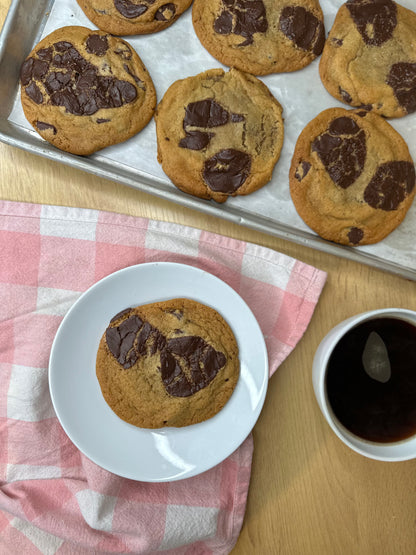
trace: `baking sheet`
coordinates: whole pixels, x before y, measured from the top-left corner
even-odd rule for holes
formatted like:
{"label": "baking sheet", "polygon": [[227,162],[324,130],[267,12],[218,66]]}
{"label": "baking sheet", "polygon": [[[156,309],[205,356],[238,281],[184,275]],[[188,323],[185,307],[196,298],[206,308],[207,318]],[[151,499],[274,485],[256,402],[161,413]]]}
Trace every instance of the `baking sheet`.
{"label": "baking sheet", "polygon": [[[321,111],[332,106],[346,107],[328,94],[320,81],[318,69],[319,59],[297,72],[260,77],[282,105],[285,124],[285,137],[281,157],[276,166],[271,182],[250,196],[230,198],[223,205],[195,198],[180,191],[166,177],[157,161],[156,137],[154,120],[136,136],[121,144],[109,147],[89,157],[78,157],[59,151],[41,139],[26,120],[21,109],[18,85],[18,72],[21,64],[34,45],[43,37],[55,29],[67,25],[82,25],[93,29],[97,29],[86,17],[75,0],[41,0],[34,3],[28,0],[14,0],[0,38],[0,71],[3,80],[0,89],[1,112],[0,139],[13,145],[176,202],[270,234],[367,264],[416,280],[416,261],[414,239],[416,224],[416,201],[412,206],[402,224],[379,244],[352,248],[324,241],[306,226],[297,214],[290,197],[288,182],[289,165],[296,141],[303,127]],[[139,53],[153,79],[159,101],[172,82],[214,67],[223,67],[201,45],[193,30],[190,8],[168,29],[152,35],[124,37]],[[407,141],[412,158],[416,161],[416,113],[403,118],[388,121]],[[327,34],[343,0],[321,0]],[[401,5],[411,9],[415,0],[402,0]]]}

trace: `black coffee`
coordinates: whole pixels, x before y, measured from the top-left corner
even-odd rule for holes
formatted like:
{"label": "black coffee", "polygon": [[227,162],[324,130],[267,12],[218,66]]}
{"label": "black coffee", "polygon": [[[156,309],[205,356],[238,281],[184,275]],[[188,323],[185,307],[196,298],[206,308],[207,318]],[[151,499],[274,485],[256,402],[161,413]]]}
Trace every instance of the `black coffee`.
{"label": "black coffee", "polygon": [[328,399],[334,413],[340,422],[354,434],[370,441],[387,443],[405,439],[416,433],[416,327],[409,323],[395,318],[379,318],[362,323],[350,330],[337,344],[329,360],[326,378],[326,387]]}

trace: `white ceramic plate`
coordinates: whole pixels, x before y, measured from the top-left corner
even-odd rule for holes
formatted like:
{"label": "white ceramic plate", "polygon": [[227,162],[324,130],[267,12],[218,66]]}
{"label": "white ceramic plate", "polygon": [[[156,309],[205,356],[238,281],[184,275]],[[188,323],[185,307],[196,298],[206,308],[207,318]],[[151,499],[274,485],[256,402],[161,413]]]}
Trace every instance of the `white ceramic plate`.
{"label": "white ceramic plate", "polygon": [[[49,382],[52,401],[59,420],[70,439],[85,455],[100,466],[118,475],[132,479],[151,482],[171,481],[194,476],[218,464],[233,452],[250,433],[261,411],[266,394],[268,379],[268,361],[264,339],[256,319],[247,305],[233,289],[213,275],[194,267],[176,263],[156,262],[132,266],[110,275],[95,284],[80,297],[67,313],[58,330],[52,347],[49,366]],[[241,365],[238,383],[227,405],[212,418],[204,422],[181,428],[144,429],[133,426],[118,418],[103,399],[95,371],[95,361],[99,341],[112,317],[125,308],[180,297],[191,298],[214,308],[220,312],[231,327],[238,341]]]}

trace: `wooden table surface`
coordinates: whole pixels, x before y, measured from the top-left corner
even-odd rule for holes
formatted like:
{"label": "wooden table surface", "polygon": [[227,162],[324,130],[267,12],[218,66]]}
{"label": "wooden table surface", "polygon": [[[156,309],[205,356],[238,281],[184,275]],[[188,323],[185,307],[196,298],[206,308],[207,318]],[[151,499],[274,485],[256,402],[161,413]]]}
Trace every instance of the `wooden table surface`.
{"label": "wooden table surface", "polygon": [[[272,554],[410,554],[416,552],[416,461],[389,463],[374,461],[363,457],[345,447],[329,428],[320,412],[314,396],[311,380],[311,367],[315,349],[328,330],[342,320],[361,311],[385,307],[403,307],[416,310],[416,283],[366,266],[304,247],[212,217],[138,191],[47,160],[18,149],[0,143],[0,199],[101,209],[188,225],[269,247],[322,269],[328,273],[327,283],[307,331],[296,348],[271,379],[264,408],[253,432],[255,445],[251,480],[245,519],[233,555]],[[2,25],[11,0],[0,0],[0,25]]]}

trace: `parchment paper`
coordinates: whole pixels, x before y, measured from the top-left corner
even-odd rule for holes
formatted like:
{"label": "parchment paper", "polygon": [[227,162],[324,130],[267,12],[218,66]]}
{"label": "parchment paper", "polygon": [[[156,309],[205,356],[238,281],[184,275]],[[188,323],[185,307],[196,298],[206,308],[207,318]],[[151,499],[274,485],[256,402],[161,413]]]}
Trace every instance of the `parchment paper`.
{"label": "parchment paper", "polygon": [[[238,207],[253,218],[260,216],[289,225],[296,235],[297,230],[302,230],[315,237],[314,232],[308,228],[297,214],[290,197],[288,182],[289,167],[296,140],[305,125],[324,109],[336,106],[347,107],[330,96],[320,81],[318,69],[319,58],[307,67],[296,72],[265,76],[261,78],[282,105],[285,125],[285,139],[280,159],[275,168],[271,182],[255,193],[248,196],[227,199],[227,204]],[[193,29],[190,9],[169,28],[151,35],[124,37],[136,50],[149,71],[155,85],[159,102],[170,84],[178,79],[197,74],[209,68],[222,67],[227,70],[202,47]],[[163,182],[175,189],[162,170],[157,160],[155,125],[153,119],[147,127],[134,137],[119,145],[109,147],[93,155],[98,163],[102,158],[140,170],[159,182]],[[401,225],[380,243],[356,248],[387,261],[412,269],[416,269],[415,243],[416,227],[416,201]],[[50,12],[42,37],[60,27],[68,25],[80,25],[96,29],[84,14],[75,0],[56,0]],[[389,120],[390,124],[401,134],[408,144],[412,159],[416,161],[416,113],[399,119]],[[320,0],[325,17],[325,30],[328,35],[338,9],[344,0]],[[20,105],[20,98],[17,98],[9,120],[30,130]],[[415,10],[415,0],[402,0],[400,5]]]}

